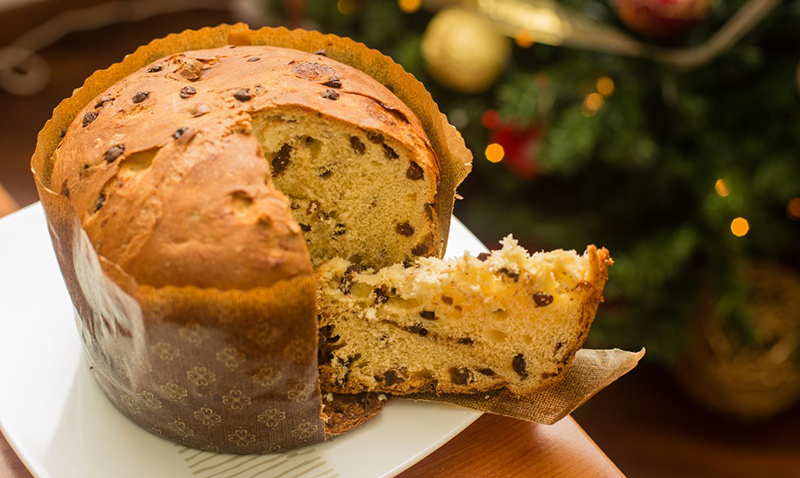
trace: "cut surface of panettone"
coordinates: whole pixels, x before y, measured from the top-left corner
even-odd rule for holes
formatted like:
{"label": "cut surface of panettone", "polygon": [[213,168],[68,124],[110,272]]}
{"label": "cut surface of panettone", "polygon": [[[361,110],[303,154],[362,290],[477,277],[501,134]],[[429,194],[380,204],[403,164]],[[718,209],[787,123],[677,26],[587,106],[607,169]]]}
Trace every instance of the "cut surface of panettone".
{"label": "cut surface of panettone", "polygon": [[599,304],[607,277],[607,267],[612,263],[607,250],[589,246],[583,256],[569,250],[530,254],[510,236],[503,240],[501,249],[474,257],[467,254],[455,259],[420,258],[414,263],[398,264],[378,270],[365,269],[344,259],[331,259],[317,269],[321,386],[323,390],[343,393],[376,392],[404,394],[426,391],[445,393],[470,393],[505,388],[518,395],[529,395],[558,381],[585,340]]}

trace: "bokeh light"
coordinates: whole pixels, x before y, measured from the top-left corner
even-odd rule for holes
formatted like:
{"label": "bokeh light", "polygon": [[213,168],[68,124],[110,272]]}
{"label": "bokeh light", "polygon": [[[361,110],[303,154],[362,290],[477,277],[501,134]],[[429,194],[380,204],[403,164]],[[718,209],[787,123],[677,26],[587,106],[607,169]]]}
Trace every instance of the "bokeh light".
{"label": "bokeh light", "polygon": [[505,154],[504,149],[501,145],[496,143],[492,143],[487,146],[485,152],[486,158],[491,162],[495,163],[500,162],[503,158]]}
{"label": "bokeh light", "polygon": [[354,12],[356,7],[355,0],[339,0],[337,6],[340,13],[344,15],[348,15]]}
{"label": "bokeh light", "polygon": [[606,76],[602,76],[597,80],[596,85],[597,92],[604,96],[608,97],[612,95],[615,89],[615,86],[613,81],[610,77]]}
{"label": "bokeh light", "polygon": [[727,197],[730,193],[730,185],[728,181],[724,179],[718,179],[715,184],[715,190],[718,195],[722,197]]}
{"label": "bokeh light", "polygon": [[499,113],[495,110],[486,110],[481,117],[481,122],[484,127],[488,129],[493,129],[499,126],[500,121],[500,117]]}
{"label": "bokeh light", "polygon": [[788,202],[787,209],[787,213],[788,217],[792,220],[800,220],[800,197],[795,197]]}
{"label": "bokeh light", "polygon": [[405,13],[409,14],[418,11],[421,5],[421,0],[398,0],[398,4],[401,10]]}
{"label": "bokeh light", "polygon": [[517,30],[514,37],[516,43],[519,47],[523,48],[527,48],[531,47],[534,43],[532,33],[526,30]]}
{"label": "bokeh light", "polygon": [[734,235],[738,237],[742,237],[749,232],[749,223],[745,218],[741,217],[737,217],[732,221],[731,226],[731,230]]}

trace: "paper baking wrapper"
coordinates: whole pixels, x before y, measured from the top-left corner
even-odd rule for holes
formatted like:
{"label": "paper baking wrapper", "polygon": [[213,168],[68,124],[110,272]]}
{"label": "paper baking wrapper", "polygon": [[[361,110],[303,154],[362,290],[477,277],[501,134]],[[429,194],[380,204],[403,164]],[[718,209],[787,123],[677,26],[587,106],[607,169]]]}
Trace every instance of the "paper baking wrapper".
{"label": "paper baking wrapper", "polygon": [[[312,52],[325,48],[329,57],[360,69],[386,85],[418,115],[438,158],[442,178],[438,214],[442,237],[446,244],[456,187],[470,171],[472,156],[455,129],[447,121],[421,83],[386,56],[351,40],[314,32],[267,28],[255,31],[241,24],[186,31],[153,41],[106,70],[97,71],[70,97],[59,104],[39,135],[31,166],[47,219],[56,255],[75,308],[78,326],[89,363],[101,388],[120,411],[145,429],[190,447],[229,453],[273,453],[313,444],[329,438],[320,416],[321,398],[317,373],[317,326],[313,277],[296,278],[267,287],[243,291],[173,287],[156,288],[140,285],[117,265],[98,255],[81,225],[78,214],[69,201],[49,187],[52,170],[51,157],[75,115],[95,97],[121,79],[157,59],[180,52],[232,45],[270,45]],[[502,393],[490,393],[491,401],[480,397],[420,396],[415,398],[449,401],[463,406],[545,423],[565,413],[634,366],[638,356],[617,352],[581,352],[563,383],[542,394],[551,398],[530,402]],[[586,370],[584,357],[596,365]]]}

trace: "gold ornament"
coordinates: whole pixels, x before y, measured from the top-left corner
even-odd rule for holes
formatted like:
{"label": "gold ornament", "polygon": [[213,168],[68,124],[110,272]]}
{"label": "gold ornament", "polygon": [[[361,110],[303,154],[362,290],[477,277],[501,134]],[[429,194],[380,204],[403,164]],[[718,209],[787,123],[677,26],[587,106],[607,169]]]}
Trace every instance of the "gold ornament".
{"label": "gold ornament", "polygon": [[502,35],[493,22],[476,13],[460,9],[442,10],[431,20],[423,36],[421,48],[427,71],[438,82],[454,90],[466,93],[478,93],[486,90],[497,80],[504,70],[511,52],[510,40]]}
{"label": "gold ornament", "polygon": [[797,356],[800,351],[800,275],[777,264],[764,263],[751,265],[743,269],[744,277],[752,288],[752,294],[746,307],[754,321],[754,341],[744,341],[725,326],[713,312],[714,301],[711,296],[690,326],[690,342],[688,351],[679,364],[677,376],[688,392],[701,403],[721,413],[747,421],[754,421],[771,417],[790,407],[800,399],[800,367],[797,362]]}

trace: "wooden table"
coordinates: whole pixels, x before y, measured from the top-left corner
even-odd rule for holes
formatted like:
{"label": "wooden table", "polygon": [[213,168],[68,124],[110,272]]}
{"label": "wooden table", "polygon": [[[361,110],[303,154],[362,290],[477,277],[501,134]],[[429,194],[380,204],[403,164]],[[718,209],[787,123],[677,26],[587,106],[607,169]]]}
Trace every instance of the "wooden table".
{"label": "wooden table", "polygon": [[[541,477],[617,477],[624,476],[574,420],[570,416],[551,426],[538,425],[488,414],[483,416],[456,437],[422,461],[398,476],[404,478],[436,477],[440,478],[457,477],[461,478],[482,477],[526,478]],[[31,476],[4,438],[0,434],[0,478],[27,478]]]}

